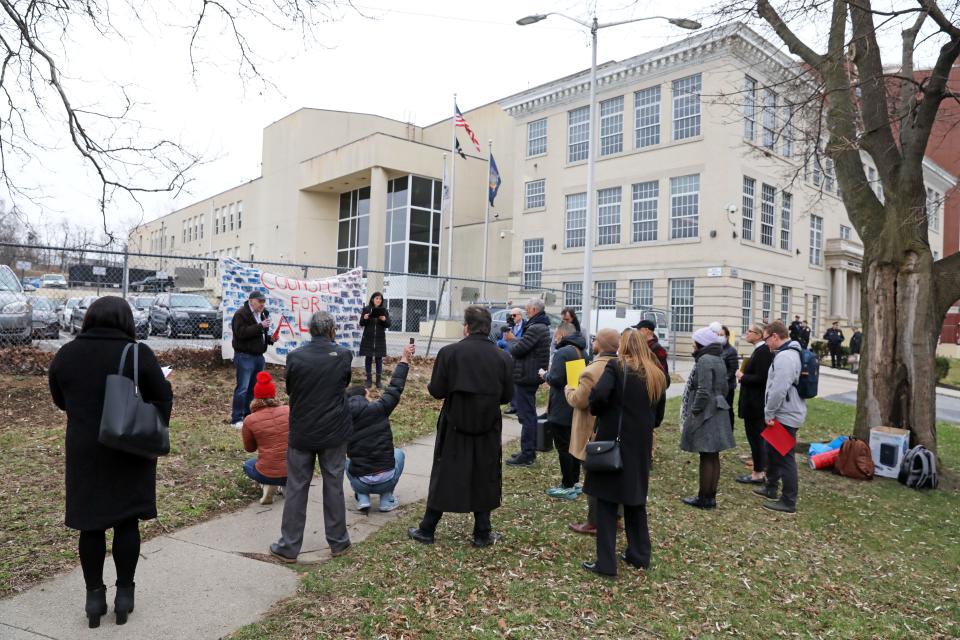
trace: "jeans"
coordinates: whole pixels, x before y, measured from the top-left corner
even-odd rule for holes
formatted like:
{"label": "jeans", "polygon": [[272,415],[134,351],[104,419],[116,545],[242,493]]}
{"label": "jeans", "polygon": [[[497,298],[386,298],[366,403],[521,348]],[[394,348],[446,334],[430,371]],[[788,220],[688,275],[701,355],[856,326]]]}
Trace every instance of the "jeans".
{"label": "jeans", "polygon": [[[776,489],[781,480],[783,485],[780,502],[795,509],[798,495],[798,483],[797,466],[795,458],[796,444],[783,456],[770,444],[766,442],[767,460],[767,466],[766,487]],[[784,425],[786,429],[795,440],[798,429]]]}
{"label": "jeans", "polygon": [[402,449],[394,448],[395,461],[394,474],[391,479],[380,483],[371,485],[363,482],[351,474],[350,465],[350,459],[347,460],[345,472],[352,488],[359,495],[368,495],[373,494],[382,495],[392,493],[398,482],[404,469],[405,455]]}
{"label": "jeans", "polygon": [[366,382],[369,384],[372,380],[371,376],[372,370],[372,366],[374,359],[376,366],[376,381],[378,385],[381,383],[383,358],[367,355],[365,358],[365,366]]}
{"label": "jeans", "polygon": [[265,360],[263,355],[255,355],[236,351],[233,358],[237,381],[233,397],[231,419],[232,423],[240,422],[245,417],[250,414],[250,405],[253,399],[253,392],[257,373],[265,369]]}
{"label": "jeans", "polygon": [[255,465],[257,461],[256,456],[245,461],[243,465],[243,469],[246,475],[254,481],[262,485],[268,485],[285,486],[286,482],[286,477],[280,478],[274,478],[263,475],[256,469]]}
{"label": "jeans", "polygon": [[517,413],[517,417],[521,425],[521,436],[520,440],[521,450],[521,455],[525,458],[532,460],[536,458],[536,433],[538,416],[536,409],[536,393],[539,386],[529,385],[516,385],[513,403]]}

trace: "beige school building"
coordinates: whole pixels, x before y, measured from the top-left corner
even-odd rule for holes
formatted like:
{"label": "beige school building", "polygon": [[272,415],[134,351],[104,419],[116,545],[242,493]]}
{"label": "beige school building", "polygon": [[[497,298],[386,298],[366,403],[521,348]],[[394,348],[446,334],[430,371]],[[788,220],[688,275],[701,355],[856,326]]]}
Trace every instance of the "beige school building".
{"label": "beige school building", "polygon": [[[382,288],[391,306],[394,330],[418,331],[421,320],[436,313],[440,281],[422,276],[452,276],[511,283],[495,286],[455,279],[444,289],[456,314],[470,300],[501,303],[552,293],[552,310],[581,304],[588,144],[592,138],[596,160],[593,235],[594,308],[666,308],[680,352],[686,350],[691,330],[718,319],[740,334],[751,320],[803,317],[819,337],[834,319],[846,328],[859,323],[862,246],[841,203],[830,160],[808,153],[791,82],[799,64],[745,26],[735,24],[700,33],[657,50],[600,65],[593,133],[588,113],[589,71],[582,71],[477,108],[460,107],[484,150],[479,154],[463,129],[456,130],[467,159],[456,158],[453,204],[452,272],[448,269],[449,233],[442,183],[449,171],[452,119],[422,127],[374,115],[304,108],[264,128],[261,177],[137,227],[128,238],[131,251],[191,258],[237,257],[241,259],[387,271],[392,275],[370,274],[370,290]],[[929,160],[925,163],[931,247],[942,251],[942,199],[958,180]],[[486,221],[487,140],[491,140],[503,185]],[[876,172],[865,157],[868,178]]]}

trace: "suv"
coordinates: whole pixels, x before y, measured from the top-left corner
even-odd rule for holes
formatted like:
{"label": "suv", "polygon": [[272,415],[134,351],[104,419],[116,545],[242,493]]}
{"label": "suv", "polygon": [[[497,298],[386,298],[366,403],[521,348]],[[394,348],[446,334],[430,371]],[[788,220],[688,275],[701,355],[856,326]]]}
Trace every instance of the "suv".
{"label": "suv", "polygon": [[30,344],[32,340],[32,309],[17,276],[7,265],[0,265],[0,346],[5,346],[11,344]]}
{"label": "suv", "polygon": [[140,292],[164,292],[173,290],[175,285],[173,276],[166,276],[162,278],[155,276],[148,276],[142,280],[130,284],[130,289]]}
{"label": "suv", "polygon": [[201,295],[176,293],[161,293],[150,310],[150,329],[152,333],[165,335],[169,338],[175,338],[184,334],[197,337],[205,333],[219,339],[222,334],[222,314]]}
{"label": "suv", "polygon": [[41,279],[41,287],[46,288],[67,288],[68,284],[66,278],[61,274],[44,274]]}
{"label": "suv", "polygon": [[73,334],[73,329],[71,321],[71,316],[73,311],[78,305],[81,300],[79,297],[73,297],[68,299],[60,309],[58,314],[60,322],[60,328]]}

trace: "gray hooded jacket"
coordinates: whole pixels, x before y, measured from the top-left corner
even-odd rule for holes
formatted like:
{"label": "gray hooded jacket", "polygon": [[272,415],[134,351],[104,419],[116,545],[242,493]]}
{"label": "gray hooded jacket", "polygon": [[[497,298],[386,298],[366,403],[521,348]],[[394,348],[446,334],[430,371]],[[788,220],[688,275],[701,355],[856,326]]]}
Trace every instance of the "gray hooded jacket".
{"label": "gray hooded jacket", "polygon": [[766,422],[777,418],[784,426],[799,428],[805,421],[807,410],[805,401],[800,398],[796,385],[799,380],[801,370],[800,343],[791,340],[776,351],[769,372],[766,385],[764,409]]}

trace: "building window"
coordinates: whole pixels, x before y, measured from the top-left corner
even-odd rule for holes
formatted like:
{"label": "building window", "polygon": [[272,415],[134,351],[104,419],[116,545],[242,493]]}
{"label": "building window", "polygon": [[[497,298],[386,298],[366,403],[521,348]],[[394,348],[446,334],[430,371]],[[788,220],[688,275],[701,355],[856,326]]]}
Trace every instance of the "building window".
{"label": "building window", "polygon": [[781,289],[780,320],[786,325],[788,322],[792,291],[790,287],[782,287]]}
{"label": "building window", "polygon": [[701,131],[701,74],[695,75],[673,81],[672,86],[673,110],[673,140],[681,140],[693,137],[699,136]]}
{"label": "building window", "polygon": [[242,228],[242,223],[243,205],[242,201],[237,201],[237,228],[238,230]]}
{"label": "building window", "polygon": [[602,246],[620,243],[620,236],[621,218],[620,214],[621,198],[621,187],[612,188],[599,190],[597,194],[597,244]]}
{"label": "building window", "polygon": [[200,239],[204,239],[204,222],[202,218],[199,223],[199,235]]}
{"label": "building window", "polygon": [[218,235],[220,231],[220,208],[215,208],[213,213],[214,225],[214,235]]}
{"label": "building window", "polygon": [[623,120],[624,100],[623,95],[600,102],[600,156],[623,152]]}
{"label": "building window", "polygon": [[851,227],[844,225],[840,225],[840,238],[843,240],[851,240]]}
{"label": "building window", "polygon": [[[416,274],[435,275],[439,274],[439,258],[441,231],[441,207],[442,181],[416,176],[407,175],[388,181],[387,210],[385,230],[385,270],[399,274],[411,273]],[[401,316],[402,303],[398,301],[397,318]],[[411,322],[417,322],[408,317],[404,321],[409,327]]]}
{"label": "building window", "polygon": [[249,243],[249,260],[253,262],[255,255],[255,243]]}
{"label": "building window", "polygon": [[763,91],[762,118],[762,141],[764,148],[773,149],[775,145],[777,122],[776,112],[777,94],[768,88]]}
{"label": "building window", "polygon": [[811,332],[812,335],[819,335],[819,330],[818,332],[820,309],[820,296],[814,294],[811,298],[811,312],[810,316],[811,320],[810,322]]}
{"label": "building window", "polygon": [[527,124],[527,157],[545,154],[547,150],[547,120],[544,118]]}
{"label": "building window", "polygon": [[821,157],[819,153],[815,153],[811,160],[812,164],[812,179],[814,186],[820,187],[822,183],[822,174]]}
{"label": "building window", "polygon": [[540,239],[527,239],[523,241],[523,289],[528,290],[540,289],[542,281],[543,253],[544,243],[542,238]]}
{"label": "building window", "polygon": [[669,280],[671,325],[671,331],[691,332],[693,328],[694,300],[694,279],[690,278],[674,279]]}
{"label": "building window", "polygon": [[762,183],[761,198],[760,238],[761,244],[773,247],[773,236],[775,221],[775,187]]}
{"label": "building window", "polygon": [[940,197],[938,193],[930,188],[926,188],[926,207],[928,226],[930,230],[939,231],[939,219]]}
{"label": "building window", "polygon": [[743,135],[746,140],[751,141],[755,140],[756,122],[756,103],[757,81],[749,76],[745,76],[743,116],[744,114],[744,130]]}
{"label": "building window", "polygon": [[792,194],[783,190],[781,194],[780,240],[780,248],[788,252],[791,248],[792,211]]}
{"label": "building window", "polygon": [[793,153],[793,144],[795,127],[794,120],[796,107],[790,103],[783,106],[783,124],[781,133],[782,141],[782,154],[786,157],[792,157]]}
{"label": "building window", "polygon": [[671,188],[671,239],[694,238],[698,237],[699,205],[699,174],[670,178]]}
{"label": "building window", "polygon": [[633,205],[633,231],[632,238],[633,242],[643,242],[656,241],[658,237],[658,209],[659,187],[658,181],[650,181],[632,185]]}
{"label": "building window", "polygon": [[810,248],[809,263],[818,266],[822,265],[823,218],[815,215],[810,215]]}
{"label": "building window", "polygon": [[744,280],[742,284],[741,323],[741,333],[746,334],[752,323],[753,309],[754,283],[751,281]]}
{"label": "building window", "polygon": [[774,290],[774,285],[770,284],[764,283],[762,287],[761,312],[762,319],[764,323],[769,323],[772,315]]}
{"label": "building window", "polygon": [[616,309],[616,281],[596,281],[597,309]]}
{"label": "building window", "polygon": [[830,158],[826,158],[824,164],[825,187],[828,192],[834,192],[834,161]]}
{"label": "building window", "polygon": [[525,210],[545,208],[545,179],[540,179],[525,183]]}
{"label": "building window", "polygon": [[234,230],[235,220],[235,203],[231,203],[229,206],[229,230],[232,231]]}
{"label": "building window", "polygon": [[653,306],[653,279],[631,280],[631,304],[634,309],[645,309]]}
{"label": "building window", "polygon": [[587,194],[585,193],[571,194],[566,196],[566,215],[565,238],[565,248],[571,248],[583,247],[585,243]]}
{"label": "building window", "polygon": [[650,88],[635,92],[635,147],[639,149],[660,144],[660,113],[661,89],[658,85]]}
{"label": "building window", "polygon": [[589,117],[589,107],[582,107],[568,112],[568,163],[576,162],[586,160],[588,155],[589,149],[590,126]]}
{"label": "building window", "polygon": [[742,239],[752,241],[753,239],[753,229],[755,214],[755,187],[756,183],[755,179],[744,176],[743,181],[742,214]]}
{"label": "building window", "polygon": [[337,265],[339,268],[350,269],[359,266],[366,268],[368,263],[369,232],[370,216],[370,187],[365,187],[360,189],[340,194]]}
{"label": "building window", "polygon": [[563,282],[564,296],[564,307],[570,307],[579,312],[582,307],[582,290],[583,284],[581,280],[576,282]]}
{"label": "building window", "polygon": [[182,242],[187,242],[188,232],[187,223],[185,220],[181,222],[182,230]]}

